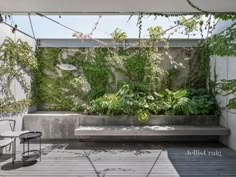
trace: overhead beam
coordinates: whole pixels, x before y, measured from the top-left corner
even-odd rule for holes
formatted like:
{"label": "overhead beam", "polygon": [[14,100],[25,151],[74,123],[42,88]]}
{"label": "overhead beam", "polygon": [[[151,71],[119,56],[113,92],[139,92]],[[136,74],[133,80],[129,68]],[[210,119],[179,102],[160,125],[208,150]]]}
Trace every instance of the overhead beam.
{"label": "overhead beam", "polygon": [[[155,12],[164,13],[195,13],[199,11],[191,6],[186,0],[0,0],[0,13],[20,14],[31,13],[57,14],[63,15],[64,14],[123,14],[143,12],[151,13]],[[236,0],[190,0],[194,5],[201,9],[205,11],[218,12],[236,12]]]}
{"label": "overhead beam", "polygon": [[[82,48],[101,47],[105,47],[103,46],[110,47],[123,47],[134,48],[139,46],[139,39],[126,39],[124,43],[116,44],[110,39],[85,39],[83,40],[79,39],[38,39],[37,46],[40,47],[44,47],[51,48],[49,47],[68,48]],[[170,39],[169,44],[170,47],[197,47],[198,45],[201,41],[201,39]],[[163,47],[165,45],[160,43],[155,46],[159,47]],[[101,42],[101,41],[105,43],[104,44],[102,43]]]}

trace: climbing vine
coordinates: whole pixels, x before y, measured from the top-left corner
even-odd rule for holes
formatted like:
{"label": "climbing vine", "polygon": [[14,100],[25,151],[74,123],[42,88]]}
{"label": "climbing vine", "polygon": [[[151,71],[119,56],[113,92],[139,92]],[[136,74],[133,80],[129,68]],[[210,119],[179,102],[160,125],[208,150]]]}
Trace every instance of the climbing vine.
{"label": "climbing vine", "polygon": [[[31,87],[30,83],[27,78],[31,76],[32,71],[37,68],[37,61],[35,57],[32,48],[28,44],[28,43],[23,41],[19,39],[16,42],[9,38],[6,38],[0,47],[0,84],[1,82],[0,88],[0,92],[2,96],[0,98],[0,108],[1,112],[18,112],[27,108],[31,101],[31,95],[30,93]],[[26,98],[20,100],[16,98],[13,87],[14,83],[18,83],[24,92],[26,96]]]}
{"label": "climbing vine", "polygon": [[[231,56],[235,57],[236,55],[236,45],[234,41],[236,38],[236,22],[234,22],[234,23],[223,31],[216,35],[212,36],[209,40],[209,47],[210,55],[225,56]],[[230,95],[233,97],[231,99],[230,97],[227,107],[231,109],[236,109],[236,96],[235,92],[236,88],[236,79],[232,79],[234,80],[223,80],[220,82],[216,84],[217,89],[221,94],[225,96]],[[227,19],[231,18],[235,20],[236,18],[236,16],[232,15],[230,16],[224,17],[224,19]]]}
{"label": "climbing vine", "polygon": [[74,65],[78,68],[80,68],[82,72],[90,86],[90,90],[88,94],[88,99],[93,99],[103,95],[111,86],[114,81],[114,77],[108,63],[109,51],[107,48],[88,48],[90,49],[78,50],[77,50],[76,54],[70,58],[68,58],[68,62]]}
{"label": "climbing vine", "polygon": [[62,70],[57,66],[63,63],[68,62],[67,57],[63,59],[62,53],[63,55],[63,50],[59,48],[39,48],[37,51],[38,66],[39,64],[38,70],[34,74],[33,90],[34,94],[34,101],[39,107],[39,109],[46,110],[71,110],[80,97],[83,97],[83,92],[81,88],[83,81],[80,76],[79,70],[71,71]]}
{"label": "climbing vine", "polygon": [[[91,100],[99,97],[107,93],[115,91],[119,87],[119,83],[117,84],[116,76],[114,75],[114,71],[123,73],[127,79],[121,80],[130,86],[131,90],[137,90],[147,92],[154,92],[158,90],[160,79],[163,75],[168,75],[168,72],[161,67],[161,63],[165,55],[174,67],[183,67],[183,63],[177,63],[170,54],[168,41],[163,35],[167,32],[158,26],[152,27],[148,29],[149,35],[149,40],[141,40],[142,22],[143,16],[147,14],[139,13],[137,25],[139,29],[139,42],[135,49],[132,45],[128,50],[123,43],[127,37],[126,33],[118,29],[117,29],[111,34],[115,43],[114,48],[110,47],[84,49],[80,49],[63,61],[64,63],[73,64],[77,69],[77,76],[82,74],[90,86],[90,90],[88,94],[83,95],[83,100]],[[207,31],[207,39],[203,39],[200,44],[198,52],[199,56],[199,61],[191,64],[195,65],[201,72],[190,73],[193,78],[187,82],[185,87],[203,87],[205,88],[208,83],[208,88],[211,90],[214,86],[210,80],[210,74],[209,57],[214,54],[219,55],[224,55],[230,52],[230,55],[234,55],[235,51],[235,45],[231,42],[235,37],[234,28],[231,28],[218,35],[212,35],[212,32],[216,23],[217,19],[225,19],[234,18],[234,14],[223,16],[219,14],[210,14],[204,13],[208,18],[203,20],[201,15],[194,15],[192,19],[188,19],[182,15],[176,23],[176,24],[182,26],[187,34],[193,33],[195,31],[199,31],[203,38],[203,29]],[[155,45],[160,43],[164,44],[162,50]],[[186,53],[190,53],[188,58],[191,58],[191,48],[186,49]],[[173,71],[172,76],[178,72]],[[120,48],[120,44],[123,44],[122,48]],[[157,16],[160,14],[151,14]],[[72,75],[76,73],[71,72]]]}

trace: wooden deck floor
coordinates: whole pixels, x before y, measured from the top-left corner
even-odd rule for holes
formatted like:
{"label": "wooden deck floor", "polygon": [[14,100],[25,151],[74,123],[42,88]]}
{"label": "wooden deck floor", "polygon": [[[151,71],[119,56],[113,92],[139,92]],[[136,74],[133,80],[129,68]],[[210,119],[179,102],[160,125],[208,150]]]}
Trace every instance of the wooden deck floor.
{"label": "wooden deck floor", "polygon": [[[236,177],[236,152],[218,143],[195,142],[181,143],[147,143],[132,142],[128,143],[124,142],[114,143],[92,143],[94,142],[84,143],[62,142],[64,143],[46,143],[42,145],[42,162],[36,161],[24,164],[20,161],[21,145],[18,149],[18,154],[16,163],[12,166],[11,162],[10,155],[5,153],[0,156],[0,176],[15,177],[89,177],[172,177],[197,177],[201,176],[214,177],[220,176],[229,177],[227,176]],[[30,147],[37,148],[37,144],[34,144]]]}

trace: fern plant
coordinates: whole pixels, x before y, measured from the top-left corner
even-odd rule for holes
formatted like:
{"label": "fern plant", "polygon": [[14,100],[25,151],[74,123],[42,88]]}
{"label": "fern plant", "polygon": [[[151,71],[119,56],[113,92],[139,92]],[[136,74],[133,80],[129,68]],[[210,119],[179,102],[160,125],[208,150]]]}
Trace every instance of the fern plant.
{"label": "fern plant", "polygon": [[176,103],[173,107],[173,113],[177,115],[181,114],[188,115],[193,114],[197,114],[197,106],[195,102],[190,99],[186,97],[182,97],[178,99]]}
{"label": "fern plant", "polygon": [[197,89],[183,90],[179,90],[175,92],[166,89],[164,94],[164,98],[163,101],[166,105],[167,109],[166,108],[167,113],[181,115],[181,114],[185,115],[189,115],[191,114],[196,115],[200,114],[201,115],[213,114],[215,113],[217,109],[216,102],[214,97],[210,95],[206,89],[201,89],[195,90]]}

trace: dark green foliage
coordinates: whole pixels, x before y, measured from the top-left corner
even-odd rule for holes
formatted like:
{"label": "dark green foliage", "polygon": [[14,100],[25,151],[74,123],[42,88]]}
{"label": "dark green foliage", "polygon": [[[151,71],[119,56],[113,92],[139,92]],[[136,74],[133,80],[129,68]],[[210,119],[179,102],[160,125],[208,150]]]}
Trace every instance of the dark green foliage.
{"label": "dark green foliage", "polygon": [[166,106],[166,112],[167,114],[188,115],[203,115],[216,114],[217,108],[216,100],[215,100],[214,96],[209,93],[207,89],[197,89],[179,90],[174,92],[167,89],[163,92],[163,96],[162,100]]}
{"label": "dark green foliage", "polygon": [[207,86],[207,81],[210,77],[210,73],[209,56],[209,52],[207,46],[205,46],[197,48],[194,54],[195,59],[189,61],[189,70],[188,76],[186,82],[186,87],[189,88],[206,88]]}
{"label": "dark green foliage", "polygon": [[107,61],[107,59],[109,56],[109,52],[107,48],[95,48],[97,49],[80,50],[73,56],[70,57],[72,58],[68,61],[72,64],[73,64],[82,70],[85,77],[87,81],[90,85],[91,89],[88,95],[87,95],[89,99],[94,99],[105,94],[109,86],[109,78],[113,77],[112,76],[112,73]]}
{"label": "dark green foliage", "polygon": [[61,49],[55,48],[42,48],[37,51],[38,64],[39,68],[35,73],[34,78],[33,88],[35,101],[41,108],[41,105],[49,105],[43,109],[58,110],[70,110],[73,105],[73,97],[76,93],[73,86],[71,82],[74,78],[72,73],[68,71],[63,71],[57,68],[56,63],[58,65],[61,52]]}
{"label": "dark green foliage", "polygon": [[[64,110],[85,111],[96,114],[115,115],[125,114],[129,115],[133,115],[137,117],[139,121],[146,122],[151,114],[176,114],[180,115],[203,114],[215,114],[215,103],[211,96],[207,93],[202,94],[200,90],[196,90],[197,94],[192,90],[181,90],[175,91],[166,90],[161,93],[157,93],[158,89],[154,89],[159,82],[157,77],[166,71],[158,70],[159,66],[153,70],[148,70],[153,64],[151,60],[146,57],[157,57],[159,61],[154,64],[158,66],[161,59],[161,55],[155,56],[150,56],[155,54],[151,52],[151,48],[147,49],[143,48],[139,50],[135,49],[126,50],[122,49],[95,48],[91,49],[78,49],[75,54],[63,59],[61,56],[62,49],[57,49],[49,48],[47,49],[40,49],[38,52],[39,69],[36,73],[36,84],[35,91],[37,100],[40,105],[49,104],[50,110]],[[76,83],[74,79],[83,76],[89,84],[91,89],[88,93],[81,92],[81,85]],[[59,63],[64,63],[73,64],[78,69],[75,71],[62,71],[55,66]],[[127,79],[115,83],[116,79],[113,74],[114,70],[123,74]],[[152,82],[148,80],[149,75],[152,81],[156,79],[158,81]],[[150,90],[151,83],[155,85]],[[75,98],[80,98],[80,101],[75,101]],[[121,58],[122,68],[119,61]],[[82,106],[88,103],[88,106]],[[44,71],[50,71],[49,73]]]}
{"label": "dark green foliage", "polygon": [[116,94],[108,95],[104,95],[104,96],[92,101],[89,106],[89,112],[94,113],[111,115],[118,114],[124,114],[133,115],[137,117],[139,121],[144,122],[148,120],[150,114],[162,114],[185,115],[202,115],[215,114],[217,109],[216,103],[214,97],[210,95],[206,89],[202,89],[194,90],[196,89],[184,90],[179,90],[175,92],[171,91],[167,89],[161,94],[156,93],[150,94],[146,94],[142,92],[134,92],[130,89],[129,85],[123,85],[120,89]]}
{"label": "dark green foliage", "polygon": [[227,107],[231,109],[236,109],[236,96],[235,98],[236,92],[236,80],[234,79],[232,80],[223,80],[219,83],[217,85],[217,91],[218,89],[220,93],[225,96],[230,95],[234,96],[230,99],[228,104]]}
{"label": "dark green foliage", "polygon": [[98,114],[113,115],[121,114],[122,112],[121,101],[119,97],[115,94],[105,94],[104,96],[91,101],[89,111],[90,112]]}
{"label": "dark green foliage", "polygon": [[192,115],[190,114],[196,115],[200,114],[201,115],[215,114],[217,109],[216,102],[214,96],[210,95],[208,91],[205,89],[191,89],[187,90],[179,90],[175,92],[169,91],[171,90],[166,90],[164,94],[164,98],[163,100],[166,105],[167,105],[168,109],[167,108],[167,113],[173,114],[177,114]]}
{"label": "dark green foliage", "polygon": [[89,96],[91,98],[96,98],[105,94],[106,90],[108,85],[109,79],[110,70],[107,64],[106,59],[108,52],[106,48],[100,48],[96,49],[96,52],[92,62],[88,60],[84,62],[83,62],[82,66],[84,74],[86,78],[90,85],[91,89]]}
{"label": "dark green foliage", "polygon": [[230,28],[223,33],[219,34],[220,35],[215,35],[210,39],[209,44],[210,42],[209,47],[210,53],[211,55],[224,56],[235,56],[236,54],[236,44],[233,42],[232,42],[236,37],[236,29],[235,25],[236,25],[235,23],[234,26],[231,28]]}
{"label": "dark green foliage", "polygon": [[[235,23],[236,15],[234,14],[224,14],[226,15],[222,15],[216,16],[219,18],[225,20],[232,20],[233,24],[218,34],[214,35],[213,36],[209,41],[209,50],[211,55],[224,56],[236,56],[236,45],[234,41],[236,37],[236,21]],[[222,95],[230,95],[230,93],[233,97],[229,99],[229,103],[228,103],[227,107],[231,109],[236,109],[236,99],[235,95],[236,91],[236,84],[235,80],[222,80],[220,83],[213,85],[218,88]]]}
{"label": "dark green foliage", "polygon": [[[38,63],[40,68],[35,72],[34,77],[35,77],[33,85],[34,96],[34,100],[40,107],[43,105],[45,106],[41,109],[60,110],[70,110],[78,106],[75,100],[79,98],[83,100],[93,99],[98,97],[104,95],[106,91],[109,86],[109,79],[112,73],[111,72],[106,61],[106,57],[108,56],[108,50],[105,48],[100,48],[88,50],[84,49],[79,50],[76,54],[63,59],[61,56],[62,54],[62,49],[56,48],[40,48],[37,52]],[[62,63],[72,64],[77,67],[77,71],[64,71],[60,69],[55,65]],[[81,86],[80,77],[82,74],[90,85],[91,89],[89,93],[84,93]]]}
{"label": "dark green foliage", "polygon": [[195,114],[197,111],[196,105],[189,97],[188,99],[187,90],[179,90],[175,92],[171,91],[167,89],[166,89],[164,93],[163,92],[164,97],[163,100],[164,102],[167,106],[167,113],[171,114],[175,114],[179,115],[183,114],[187,115],[191,114]]}
{"label": "dark green foliage", "polygon": [[217,12],[214,16],[216,17],[214,18],[218,18],[225,21],[230,20],[235,20],[236,18],[236,14],[235,13],[233,14],[234,13],[230,14],[231,13],[225,14],[219,13],[218,15]]}
{"label": "dark green foliage", "polygon": [[228,104],[227,107],[229,107],[231,109],[236,109],[236,98],[231,98],[233,99],[230,99]]}
{"label": "dark green foliage", "polygon": [[188,97],[196,104],[197,110],[196,114],[205,114],[203,115],[211,114],[215,114],[218,110],[217,111],[218,107],[215,98],[215,96],[210,93],[209,92],[207,89],[189,89],[188,92]]}
{"label": "dark green foliage", "polygon": [[117,87],[118,87],[119,90],[121,86],[126,84],[129,85],[130,89],[134,91],[135,92],[145,92],[145,94],[148,90],[148,83],[144,81],[145,73],[145,67],[147,59],[147,57],[144,52],[139,52],[139,50],[137,49],[131,49],[133,50],[122,51],[124,50],[119,50],[119,54],[123,56],[124,60],[124,64],[123,65],[124,69],[123,73],[128,79],[119,82]]}
{"label": "dark green foliage", "polygon": [[139,121],[144,122],[148,120],[150,113],[149,107],[149,103],[153,102],[155,99],[151,96],[147,96],[143,93],[139,92],[134,93],[133,90],[130,89],[129,85],[123,85],[116,94],[104,95],[104,96],[92,101],[89,108],[89,112],[93,113],[97,113],[111,115],[122,114],[135,115],[138,119]]}
{"label": "dark green foliage", "polygon": [[138,51],[133,51],[137,53],[136,54],[134,54],[127,58],[124,62],[124,66],[126,69],[128,77],[131,82],[142,82],[144,78],[145,74],[145,70],[146,56],[138,53],[136,52]]}

